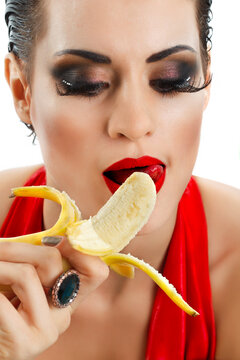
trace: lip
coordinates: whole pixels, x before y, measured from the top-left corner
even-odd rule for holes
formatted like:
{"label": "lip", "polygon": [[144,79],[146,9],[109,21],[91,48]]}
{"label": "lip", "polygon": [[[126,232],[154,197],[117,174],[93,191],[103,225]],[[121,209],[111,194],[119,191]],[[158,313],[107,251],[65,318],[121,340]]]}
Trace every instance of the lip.
{"label": "lip", "polygon": [[163,171],[160,177],[156,182],[154,181],[156,189],[157,194],[158,193],[163,185],[165,179],[166,169],[166,165],[160,160],[156,158],[148,156],[144,156],[136,159],[132,158],[125,158],[111,165],[103,171],[102,175],[106,184],[111,192],[113,193],[119,188],[121,184],[119,184],[114,181],[105,175],[109,172],[112,171],[124,170],[128,169],[143,168],[143,167],[147,168],[148,166],[157,165],[161,165],[163,169]]}

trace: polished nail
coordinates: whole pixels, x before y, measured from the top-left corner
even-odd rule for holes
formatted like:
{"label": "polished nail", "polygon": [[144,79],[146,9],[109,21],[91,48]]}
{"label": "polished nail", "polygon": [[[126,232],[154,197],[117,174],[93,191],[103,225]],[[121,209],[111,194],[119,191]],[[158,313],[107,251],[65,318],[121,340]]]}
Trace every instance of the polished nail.
{"label": "polished nail", "polygon": [[41,241],[43,245],[51,246],[55,246],[59,244],[63,239],[65,237],[61,236],[45,236],[47,237],[43,237]]}

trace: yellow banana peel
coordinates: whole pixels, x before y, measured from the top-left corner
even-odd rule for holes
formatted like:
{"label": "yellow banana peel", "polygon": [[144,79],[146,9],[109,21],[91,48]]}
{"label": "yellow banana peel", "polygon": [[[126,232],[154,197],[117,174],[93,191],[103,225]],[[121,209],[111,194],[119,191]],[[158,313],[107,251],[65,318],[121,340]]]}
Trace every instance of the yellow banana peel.
{"label": "yellow banana peel", "polygon": [[61,205],[61,212],[57,222],[53,227],[47,230],[40,232],[21,236],[8,238],[0,238],[0,242],[8,241],[11,242],[22,242],[29,243],[37,245],[42,245],[41,240],[44,236],[64,235],[69,227],[73,224],[81,219],[81,214],[78,208],[73,200],[71,200],[67,193],[58,191],[54,188],[46,186],[31,186],[27,187],[21,187],[12,189],[12,193],[10,197],[20,196],[18,197],[36,197],[43,198],[55,201]]}
{"label": "yellow banana peel", "polygon": [[[95,216],[91,217],[87,220],[82,220],[80,212],[74,201],[68,196],[66,192],[61,192],[49,186],[39,186],[21,187],[12,189],[12,196],[33,197],[39,197],[55,201],[61,205],[61,211],[58,220],[52,228],[37,233],[10,238],[0,238],[0,242],[12,241],[13,242],[25,242],[37,245],[42,245],[41,240],[46,236],[67,235],[70,244],[77,250],[88,255],[99,256],[112,270],[121,275],[130,278],[134,278],[134,271],[135,267],[142,270],[155,281],[158,286],[168,295],[173,302],[188,314],[194,316],[199,314],[189,306],[177,292],[175,288],[156,270],[147,263],[132,256],[119,253],[135,236],[139,231],[147,222],[153,210],[156,200],[156,192],[154,183],[148,174],[136,172],[127,178],[127,179],[111,197]],[[69,264],[64,260],[64,269],[69,268]],[[0,288],[5,290],[6,286]]]}
{"label": "yellow banana peel", "polygon": [[188,314],[192,316],[196,316],[200,314],[197,312],[184,301],[181,295],[177,293],[177,291],[173,285],[169,283],[169,282],[165,277],[149,264],[129,254],[128,255],[124,254],[117,253],[112,255],[106,256],[103,259],[107,265],[111,268],[115,265],[119,265],[117,266],[128,264],[138,268],[146,273],[169,297],[173,302]]}

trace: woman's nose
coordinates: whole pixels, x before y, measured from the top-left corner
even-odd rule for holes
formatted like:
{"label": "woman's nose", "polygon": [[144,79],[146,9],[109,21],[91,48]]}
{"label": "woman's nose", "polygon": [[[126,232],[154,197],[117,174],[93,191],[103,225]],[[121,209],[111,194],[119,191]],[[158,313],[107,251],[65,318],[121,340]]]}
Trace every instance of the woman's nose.
{"label": "woman's nose", "polygon": [[111,114],[108,121],[108,133],[110,137],[114,139],[124,137],[132,141],[136,141],[142,138],[142,137],[151,135],[154,131],[154,122],[151,116],[150,111],[145,101],[143,102],[140,97],[132,96],[129,95],[124,98],[118,99],[114,106]]}

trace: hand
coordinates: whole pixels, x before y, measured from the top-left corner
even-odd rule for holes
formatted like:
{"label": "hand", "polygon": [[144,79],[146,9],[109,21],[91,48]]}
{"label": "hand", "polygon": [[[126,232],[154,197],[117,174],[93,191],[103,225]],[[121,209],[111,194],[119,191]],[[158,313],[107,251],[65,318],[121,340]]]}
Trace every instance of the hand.
{"label": "hand", "polygon": [[[20,243],[10,243],[8,242],[0,244],[0,284],[7,285],[11,285],[12,291],[4,293],[0,293],[0,358],[4,360],[28,360],[33,359],[57,341],[58,337],[62,333],[69,327],[71,320],[71,315],[83,299],[87,297],[89,293],[96,289],[107,277],[109,272],[107,265],[98,258],[82,254],[72,248],[66,239],[65,239],[56,247],[42,246]],[[79,272],[81,280],[78,296],[72,304],[62,309],[56,308],[51,305],[47,296],[47,289],[51,288],[58,277],[63,271],[62,262],[62,255],[66,258],[73,268]]]}

